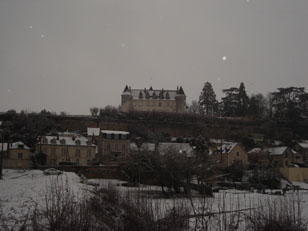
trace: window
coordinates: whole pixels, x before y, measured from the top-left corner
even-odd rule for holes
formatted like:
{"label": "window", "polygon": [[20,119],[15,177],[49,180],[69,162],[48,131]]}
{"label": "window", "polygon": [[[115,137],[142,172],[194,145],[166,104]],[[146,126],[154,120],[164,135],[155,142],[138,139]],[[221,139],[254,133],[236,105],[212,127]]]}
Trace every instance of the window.
{"label": "window", "polygon": [[119,138],[119,134],[114,134],[114,139],[118,140]]}
{"label": "window", "polygon": [[87,152],[87,157],[91,157],[91,149],[88,149]]}
{"label": "window", "polygon": [[18,149],[24,149],[24,145],[20,144],[18,145]]}
{"label": "window", "polygon": [[110,143],[106,143],[108,144],[106,146],[109,151],[110,149]]}
{"label": "window", "polygon": [[126,145],[124,144],[122,144],[122,150],[124,151],[126,147]]}
{"label": "window", "polygon": [[237,155],[238,158],[240,154],[239,152],[236,153]]}
{"label": "window", "polygon": [[56,150],[55,147],[52,147],[51,150],[51,154],[54,155],[56,154]]}
{"label": "window", "polygon": [[65,139],[61,139],[60,142],[62,144],[66,144],[66,143]]}
{"label": "window", "polygon": [[118,148],[118,146],[117,142],[114,146],[114,148],[117,152]]}
{"label": "window", "polygon": [[288,166],[288,161],[285,161],[285,165]]}
{"label": "window", "polygon": [[107,139],[111,139],[111,134],[107,134]]}
{"label": "window", "polygon": [[162,105],[161,101],[160,103],[159,101],[158,106],[161,107]]}
{"label": "window", "polygon": [[76,149],[76,153],[75,151],[76,157],[80,157],[80,149]]}
{"label": "window", "polygon": [[122,140],[126,140],[126,135],[124,134],[122,134],[121,138],[122,136]]}
{"label": "window", "polygon": [[23,157],[23,153],[18,153],[18,159],[22,159]]}
{"label": "window", "polygon": [[80,140],[76,140],[75,143],[76,145],[80,145],[81,144]]}

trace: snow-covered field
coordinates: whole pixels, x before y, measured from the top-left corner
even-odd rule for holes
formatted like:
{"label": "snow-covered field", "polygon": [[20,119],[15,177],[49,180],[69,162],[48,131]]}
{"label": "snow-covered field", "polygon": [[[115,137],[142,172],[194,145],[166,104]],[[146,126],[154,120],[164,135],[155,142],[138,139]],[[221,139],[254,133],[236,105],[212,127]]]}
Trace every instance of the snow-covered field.
{"label": "snow-covered field", "polygon": [[[49,190],[55,180],[62,183],[67,186],[73,191],[75,195],[84,196],[89,195],[89,190],[98,185],[105,187],[114,187],[124,196],[128,194],[132,196],[137,195],[152,195],[154,199],[151,200],[156,211],[163,213],[176,206],[185,206],[190,209],[192,214],[200,213],[200,209],[206,207],[212,212],[232,211],[257,208],[260,204],[269,201],[279,200],[282,203],[300,198],[304,216],[308,219],[308,190],[302,190],[298,192],[288,191],[285,196],[264,194],[253,192],[234,190],[226,190],[215,193],[213,198],[206,198],[194,197],[191,199],[184,198],[168,199],[154,197],[160,194],[160,187],[150,186],[145,185],[138,188],[122,186],[123,181],[102,179],[88,180],[88,184],[82,183],[81,178],[74,173],[66,172],[58,176],[45,176],[41,170],[27,170],[25,171],[4,169],[3,173],[3,180],[0,180],[0,207],[5,215],[13,215],[17,218],[26,214],[31,206],[35,206],[35,203],[44,205],[44,197]],[[308,189],[308,184],[304,183],[293,183],[303,188]]]}
{"label": "snow-covered field", "polygon": [[0,180],[0,207],[2,207],[3,213],[6,215],[13,215],[17,217],[27,214],[28,210],[37,203],[42,204],[44,200],[44,196],[50,189],[50,185],[56,180],[66,185],[70,186],[71,190],[77,195],[80,195],[86,192],[87,186],[81,183],[80,184],[80,179],[75,173],[65,172],[61,175],[57,176],[48,176],[43,174],[43,171],[37,170],[19,170],[3,169],[3,180]]}

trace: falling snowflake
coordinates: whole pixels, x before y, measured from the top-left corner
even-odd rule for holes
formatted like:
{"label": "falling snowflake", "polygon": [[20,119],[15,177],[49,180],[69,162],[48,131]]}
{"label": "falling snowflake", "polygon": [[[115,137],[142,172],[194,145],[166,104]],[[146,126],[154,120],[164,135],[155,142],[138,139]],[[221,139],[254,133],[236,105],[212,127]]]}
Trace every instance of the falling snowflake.
{"label": "falling snowflake", "polygon": [[223,61],[226,61],[227,59],[226,55],[225,57],[224,55],[222,58]]}
{"label": "falling snowflake", "polygon": [[125,43],[121,43],[121,47],[125,47],[127,45]]}
{"label": "falling snowflake", "polygon": [[29,29],[33,29],[33,26],[31,25],[30,24]]}
{"label": "falling snowflake", "polygon": [[44,38],[46,36],[43,34],[41,34],[41,38]]}

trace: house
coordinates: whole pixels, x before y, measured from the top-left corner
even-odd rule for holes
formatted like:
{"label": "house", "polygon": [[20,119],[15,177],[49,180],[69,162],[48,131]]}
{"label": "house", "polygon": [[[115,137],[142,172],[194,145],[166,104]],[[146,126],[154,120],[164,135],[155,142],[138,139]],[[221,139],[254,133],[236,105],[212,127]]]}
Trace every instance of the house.
{"label": "house", "polygon": [[301,154],[288,147],[284,146],[280,146],[282,147],[274,147],[266,148],[263,150],[269,154],[269,159],[271,164],[277,167],[287,167],[291,164],[296,163],[303,163],[303,159]]}
{"label": "house", "polygon": [[121,98],[121,108],[122,112],[137,111],[150,112],[148,111],[169,112],[173,112],[182,113],[186,111],[186,96],[182,87],[179,87],[175,90],[163,90],[165,89],[158,90],[154,90],[151,86],[149,89],[143,88],[145,89],[131,89],[131,87],[126,86],[123,91]]}
{"label": "house", "polygon": [[123,161],[127,158],[129,154],[130,142],[130,133],[126,131],[103,130],[102,130],[100,132],[100,137],[98,142],[98,146],[99,154],[103,160],[103,163],[108,163],[109,164]]}
{"label": "house", "polygon": [[235,162],[241,162],[246,168],[248,165],[248,156],[246,152],[239,143],[235,142],[228,142],[224,141],[219,144],[220,143],[213,143],[213,141],[212,140],[212,144],[209,148],[209,152],[210,160],[217,164],[217,165],[221,165],[222,167],[226,167],[230,166]]}
{"label": "house", "polygon": [[261,148],[254,148],[247,152],[248,156],[248,161],[250,165],[260,165],[267,166],[271,163],[270,160],[270,156],[268,151]]}
{"label": "house", "polygon": [[304,140],[300,142],[297,142],[294,146],[294,150],[301,154],[303,158],[304,163],[305,162],[308,162],[308,140]]}
{"label": "house", "polygon": [[4,154],[3,159],[3,168],[24,169],[26,169],[32,167],[32,163],[31,158],[32,154],[29,147],[24,144],[23,142],[19,141],[20,142],[8,143],[0,143],[0,153],[2,150],[2,145],[3,147]]}
{"label": "house", "polygon": [[47,158],[46,164],[50,166],[55,166],[63,164],[71,164],[82,165],[82,166],[91,164],[92,161],[94,161],[96,154],[96,145],[95,145],[85,137],[78,135],[74,135],[72,136],[47,136],[41,137],[40,142],[36,144],[36,151],[45,153]]}

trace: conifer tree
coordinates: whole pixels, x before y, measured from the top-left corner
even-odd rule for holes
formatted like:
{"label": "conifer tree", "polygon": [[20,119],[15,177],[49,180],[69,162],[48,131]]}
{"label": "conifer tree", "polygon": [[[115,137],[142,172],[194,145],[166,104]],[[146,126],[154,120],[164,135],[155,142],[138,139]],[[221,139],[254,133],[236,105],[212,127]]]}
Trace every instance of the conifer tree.
{"label": "conifer tree", "polygon": [[206,82],[203,87],[202,91],[199,98],[199,103],[202,114],[203,113],[206,115],[212,115],[216,113],[217,109],[217,104],[216,95],[212,87],[211,83],[207,82]]}

